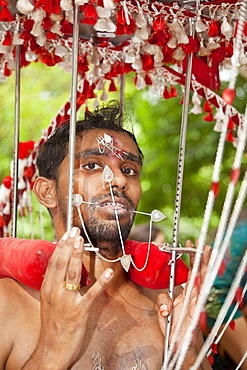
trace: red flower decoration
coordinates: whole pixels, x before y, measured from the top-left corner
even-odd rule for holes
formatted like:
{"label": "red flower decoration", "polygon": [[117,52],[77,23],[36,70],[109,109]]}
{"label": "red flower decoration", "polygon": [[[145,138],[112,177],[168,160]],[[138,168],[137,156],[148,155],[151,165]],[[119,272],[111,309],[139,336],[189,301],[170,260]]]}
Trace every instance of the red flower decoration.
{"label": "red flower decoration", "polygon": [[144,53],[142,56],[142,60],[143,68],[144,71],[149,71],[153,69],[154,67],[154,62],[153,57],[149,54],[148,53]]}
{"label": "red flower decoration", "polygon": [[203,109],[204,112],[208,112],[211,113],[212,111],[212,109],[207,99],[204,104]]}
{"label": "red flower decoration", "polygon": [[117,13],[117,23],[122,24],[126,24],[126,18],[124,8],[122,7]]}
{"label": "red flower decoration", "polygon": [[153,30],[157,31],[161,31],[166,27],[166,23],[164,17],[161,15],[160,15],[156,17],[153,23]]}
{"label": "red flower decoration", "polygon": [[113,80],[111,80],[111,82],[109,86],[109,90],[107,91],[112,92],[118,91]]}
{"label": "red flower decoration", "polygon": [[146,85],[152,85],[152,81],[149,75],[150,74],[146,74],[145,78],[144,78]]}
{"label": "red flower decoration", "polygon": [[10,189],[12,185],[12,177],[8,176],[7,176],[3,178],[2,182],[4,186],[8,189]]}
{"label": "red flower decoration", "polygon": [[166,99],[170,99],[171,97],[170,92],[168,90],[167,86],[166,86],[163,93],[163,98]]}
{"label": "red flower decoration", "polygon": [[73,33],[73,27],[69,21],[67,20],[63,20],[60,22],[61,26],[60,31],[65,34],[68,35],[74,34]]}
{"label": "red flower decoration", "polygon": [[26,142],[19,142],[19,159],[23,159],[28,157],[31,151],[33,150],[35,142],[33,141],[28,141]]}
{"label": "red flower decoration", "polygon": [[93,4],[89,2],[86,6],[85,8],[84,15],[85,18],[92,18],[96,20],[98,19],[98,15],[96,10]]}
{"label": "red flower decoration", "polygon": [[230,142],[234,142],[234,135],[232,129],[229,129],[227,135],[226,136],[226,140]]}
{"label": "red flower decoration", "polygon": [[0,12],[0,21],[5,22],[9,22],[13,21],[13,18],[8,8],[6,7],[8,6],[3,6]]}
{"label": "red flower decoration", "polygon": [[171,84],[170,87],[170,93],[171,97],[178,97],[178,94],[176,88],[175,89],[174,85]]}
{"label": "red flower decoration", "polygon": [[214,37],[218,36],[220,32],[219,29],[217,22],[216,22],[213,18],[210,23],[209,29],[208,32],[208,36],[210,37]]}
{"label": "red flower decoration", "polygon": [[11,31],[7,31],[4,39],[2,43],[2,45],[9,46],[12,44],[12,36],[10,32]]}

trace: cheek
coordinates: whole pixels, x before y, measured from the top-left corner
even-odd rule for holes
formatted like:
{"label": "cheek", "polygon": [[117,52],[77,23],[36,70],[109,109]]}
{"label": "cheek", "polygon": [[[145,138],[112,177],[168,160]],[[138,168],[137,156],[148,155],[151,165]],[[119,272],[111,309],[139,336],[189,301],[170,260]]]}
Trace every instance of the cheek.
{"label": "cheek", "polygon": [[103,188],[103,182],[100,175],[94,176],[89,176],[91,177],[86,179],[80,176],[80,177],[75,178],[75,184],[74,189],[75,193],[79,193],[83,196],[84,200],[88,200],[96,195],[99,190]]}

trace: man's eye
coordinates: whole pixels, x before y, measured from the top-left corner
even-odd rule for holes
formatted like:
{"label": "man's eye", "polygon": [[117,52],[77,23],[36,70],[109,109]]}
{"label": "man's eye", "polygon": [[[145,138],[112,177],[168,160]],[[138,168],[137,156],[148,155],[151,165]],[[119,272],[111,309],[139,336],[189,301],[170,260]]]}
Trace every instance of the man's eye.
{"label": "man's eye", "polygon": [[136,171],[134,169],[130,168],[123,168],[122,170],[122,174],[123,173],[127,175],[132,175],[130,176],[135,175],[136,175]]}
{"label": "man's eye", "polygon": [[89,163],[87,164],[82,166],[82,168],[88,169],[91,170],[95,170],[101,168],[99,167],[101,166],[96,163]]}

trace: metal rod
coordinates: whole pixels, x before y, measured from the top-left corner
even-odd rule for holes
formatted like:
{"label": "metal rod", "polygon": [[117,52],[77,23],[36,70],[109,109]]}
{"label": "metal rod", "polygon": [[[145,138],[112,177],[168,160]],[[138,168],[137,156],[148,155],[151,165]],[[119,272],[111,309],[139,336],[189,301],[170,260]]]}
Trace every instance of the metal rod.
{"label": "metal rod", "polygon": [[[182,195],[183,175],[185,154],[186,138],[188,118],[189,101],[190,95],[191,76],[192,70],[193,55],[191,52],[188,56],[187,63],[185,85],[184,100],[183,105],[181,125],[180,141],[178,159],[177,181],[176,186],[176,194],[175,203],[174,218],[173,237],[172,244],[174,248],[177,248],[178,244],[179,225],[180,219],[180,215]],[[171,299],[173,299],[174,295],[175,276],[176,270],[176,257],[177,253],[175,249],[174,251],[172,251],[170,279],[169,282],[169,290],[168,292]],[[167,357],[169,345],[169,340],[171,328],[172,314],[167,319],[166,331],[164,351],[164,362],[162,368],[163,370],[167,368]]]}
{"label": "metal rod", "polygon": [[67,215],[67,231],[71,230],[73,223],[73,204],[74,182],[74,163],[75,143],[76,139],[75,135],[76,131],[76,116],[77,108],[76,110],[77,100],[77,93],[78,71],[78,61],[79,39],[79,6],[75,4],[74,9],[73,34],[73,43],[72,54],[73,58],[72,65],[72,70],[71,93],[71,105],[70,122],[69,145],[69,157],[68,180],[68,192]]}
{"label": "metal rod", "polygon": [[120,77],[120,102],[121,118],[121,126],[123,126],[124,109],[125,87],[125,73],[123,73]]}
{"label": "metal rod", "polygon": [[16,49],[15,72],[15,105],[14,128],[14,147],[13,170],[13,183],[12,188],[13,186],[12,207],[12,219],[11,236],[16,238],[17,230],[17,217],[18,195],[18,188],[19,166],[19,143],[20,121],[20,58],[21,46],[16,44]]}

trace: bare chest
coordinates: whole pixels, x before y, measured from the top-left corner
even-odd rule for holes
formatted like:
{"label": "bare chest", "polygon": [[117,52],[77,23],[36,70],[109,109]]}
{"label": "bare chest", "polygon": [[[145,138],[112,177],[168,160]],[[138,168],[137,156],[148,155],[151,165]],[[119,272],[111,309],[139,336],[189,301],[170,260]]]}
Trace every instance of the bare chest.
{"label": "bare chest", "polygon": [[86,337],[82,351],[82,356],[78,363],[72,368],[76,370],[83,369],[89,370],[93,369],[110,370],[130,370],[134,369],[147,370],[156,370],[161,368],[163,356],[163,336],[159,328],[157,316],[157,312],[153,309],[147,310],[136,307],[134,305],[129,307],[122,302],[113,301],[103,307],[99,306],[94,309],[89,319]]}
{"label": "bare chest", "polygon": [[[161,368],[163,356],[163,336],[160,331],[157,316],[157,312],[152,305],[143,308],[136,304],[133,300],[131,304],[115,299],[111,299],[107,302],[103,302],[99,300],[98,304],[94,306],[88,320],[86,333],[80,353],[80,359],[76,362],[71,369],[76,370],[156,370]],[[21,365],[25,363],[35,349],[39,334],[40,327],[39,316],[39,307],[38,304],[36,308],[28,312],[26,316],[17,321],[22,323],[18,330],[14,349],[8,363],[8,369],[16,369],[16,363]]]}

